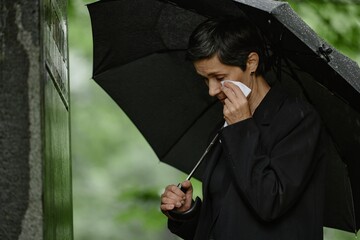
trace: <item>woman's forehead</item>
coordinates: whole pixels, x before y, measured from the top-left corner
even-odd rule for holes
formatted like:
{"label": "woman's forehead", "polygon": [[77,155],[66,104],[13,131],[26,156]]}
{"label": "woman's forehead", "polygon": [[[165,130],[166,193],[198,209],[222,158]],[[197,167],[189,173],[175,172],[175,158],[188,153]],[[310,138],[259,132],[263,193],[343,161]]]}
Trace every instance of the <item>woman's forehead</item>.
{"label": "woman's forehead", "polygon": [[221,63],[216,55],[210,58],[199,60],[194,62],[194,66],[198,74],[204,76],[209,77],[220,74],[223,74],[228,71],[235,66],[224,65],[226,64]]}

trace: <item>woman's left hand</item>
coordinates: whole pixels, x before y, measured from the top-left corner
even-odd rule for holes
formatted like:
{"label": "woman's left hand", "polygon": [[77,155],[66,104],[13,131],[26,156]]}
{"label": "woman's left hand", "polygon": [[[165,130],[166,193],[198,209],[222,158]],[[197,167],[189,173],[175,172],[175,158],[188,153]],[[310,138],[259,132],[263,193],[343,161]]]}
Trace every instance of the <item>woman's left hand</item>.
{"label": "woman's left hand", "polygon": [[224,102],[224,106],[223,111],[224,117],[227,123],[230,125],[235,123],[252,117],[248,101],[247,99],[239,87],[238,87],[234,84],[230,82],[226,82],[222,88],[222,90],[227,97]]}

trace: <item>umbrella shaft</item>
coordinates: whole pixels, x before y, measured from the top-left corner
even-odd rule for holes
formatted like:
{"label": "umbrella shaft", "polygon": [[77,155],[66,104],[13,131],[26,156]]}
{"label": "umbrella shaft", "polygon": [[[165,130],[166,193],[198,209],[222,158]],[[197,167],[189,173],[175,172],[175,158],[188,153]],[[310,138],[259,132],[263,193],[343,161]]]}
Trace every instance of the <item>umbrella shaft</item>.
{"label": "umbrella shaft", "polygon": [[[210,150],[211,148],[214,144],[217,139],[219,134],[217,133],[206,149],[205,151],[195,166],[190,173],[186,179],[186,180],[190,180],[192,176],[197,169],[200,165],[204,158]],[[180,185],[181,187],[181,182]]]}

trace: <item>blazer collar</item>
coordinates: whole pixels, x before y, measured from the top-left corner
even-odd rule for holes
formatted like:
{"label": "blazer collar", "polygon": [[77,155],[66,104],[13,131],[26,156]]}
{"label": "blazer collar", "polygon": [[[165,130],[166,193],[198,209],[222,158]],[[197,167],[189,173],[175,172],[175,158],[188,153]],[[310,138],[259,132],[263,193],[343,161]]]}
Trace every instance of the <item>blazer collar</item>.
{"label": "blazer collar", "polygon": [[284,88],[279,84],[275,84],[277,85],[272,86],[269,91],[261,102],[260,104],[255,111],[253,115],[254,120],[259,124],[263,125],[267,125],[270,124],[275,114],[280,108],[284,101],[287,97],[287,95],[284,90]]}

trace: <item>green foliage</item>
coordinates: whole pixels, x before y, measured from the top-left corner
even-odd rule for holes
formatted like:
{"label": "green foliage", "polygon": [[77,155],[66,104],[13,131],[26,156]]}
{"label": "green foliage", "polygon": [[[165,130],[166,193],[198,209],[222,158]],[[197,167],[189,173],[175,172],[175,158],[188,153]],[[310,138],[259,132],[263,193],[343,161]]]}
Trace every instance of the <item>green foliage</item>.
{"label": "green foliage", "polygon": [[325,0],[297,1],[293,0],[288,2],[308,25],[312,27],[320,36],[343,53],[359,63],[360,61],[360,46],[359,42],[360,36],[360,1],[337,1]]}
{"label": "green foliage", "polygon": [[68,3],[69,34],[70,42],[70,48],[79,50],[86,58],[92,58],[92,44],[91,25],[89,15],[87,9],[85,5],[95,1],[87,0],[69,0]]}
{"label": "green foliage", "polygon": [[131,188],[121,193],[118,199],[121,202],[128,202],[128,206],[118,215],[118,220],[123,223],[132,222],[140,222],[142,226],[148,230],[161,230],[166,224],[166,220],[162,214],[159,210],[159,194],[157,194],[158,189],[144,188]]}

